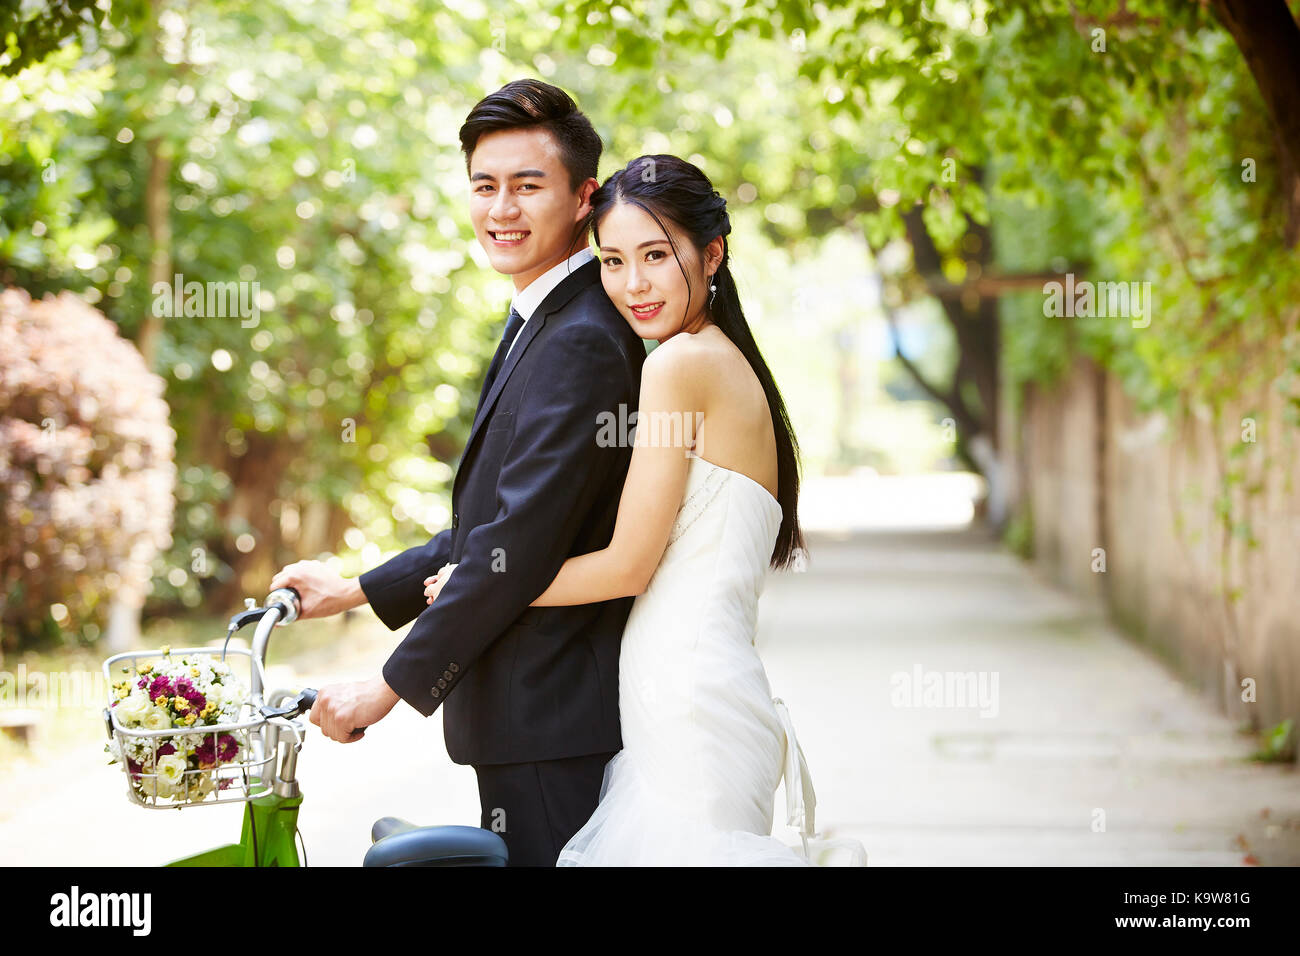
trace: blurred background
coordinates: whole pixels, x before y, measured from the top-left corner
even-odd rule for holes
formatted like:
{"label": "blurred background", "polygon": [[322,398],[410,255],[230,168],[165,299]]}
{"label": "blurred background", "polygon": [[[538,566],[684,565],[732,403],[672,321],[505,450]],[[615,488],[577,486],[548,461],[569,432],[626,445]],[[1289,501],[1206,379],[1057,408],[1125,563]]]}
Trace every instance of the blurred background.
{"label": "blurred background", "polygon": [[[569,90],[605,140],[601,179],[642,153],[676,153],[701,166],[730,204],[732,261],[750,323],[785,395],[803,452],[809,568],[770,580],[760,640],[775,692],[788,701],[822,798],[824,829],[863,838],[874,863],[1300,862],[1294,720],[1300,709],[1300,451],[1300,170],[1299,3],[1276,0],[1019,0],[526,2],[345,0],[5,0],[0,19],[0,848],[10,862],[121,862],[68,821],[90,796],[124,826],[141,825],[102,749],[100,661],[118,649],[208,643],[284,563],[317,557],[353,576],[448,525],[451,481],[513,287],[490,268],[472,233],[457,129],[476,100],[510,80],[533,75]],[[436,726],[401,707],[385,744],[340,748],[312,733],[317,816],[302,824],[331,862],[357,862],[371,818],[403,806],[423,822],[477,821],[472,771],[448,762]],[[282,684],[373,676],[399,638],[366,612],[298,625],[274,646]],[[990,677],[997,713],[947,697],[906,700],[930,674]],[[72,827],[61,850],[37,838],[54,818]],[[166,814],[169,846],[201,838]],[[351,774],[356,793],[325,793]]]}

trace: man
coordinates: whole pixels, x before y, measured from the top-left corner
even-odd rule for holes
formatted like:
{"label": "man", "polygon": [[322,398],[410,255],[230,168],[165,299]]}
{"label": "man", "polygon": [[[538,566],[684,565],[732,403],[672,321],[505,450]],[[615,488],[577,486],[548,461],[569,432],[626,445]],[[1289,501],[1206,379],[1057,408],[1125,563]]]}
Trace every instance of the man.
{"label": "man", "polygon": [[[295,586],[302,595],[304,617],[326,616],[368,602],[390,630],[416,622],[374,680],[323,687],[310,717],[332,739],[352,743],[403,699],[426,717],[443,704],[444,736],[451,760],[475,767],[484,827],[502,833],[513,865],[554,865],[560,850],[596,809],[604,766],[622,746],[618,710],[618,652],[631,597],[584,606],[529,608],[568,557],[604,548],[610,541],[632,448],[597,442],[599,415],[636,407],[644,345],[609,301],[600,283],[600,266],[587,246],[587,227],[601,144],[589,121],[565,92],[538,80],[510,83],[477,103],[459,132],[469,171],[471,216],[477,237],[495,269],[513,278],[516,290],[510,319],[484,385],[475,419],[453,483],[453,526],[351,582],[315,562],[298,562],[276,574],[271,587]],[[459,565],[433,606],[426,605],[425,581],[447,562]]]}

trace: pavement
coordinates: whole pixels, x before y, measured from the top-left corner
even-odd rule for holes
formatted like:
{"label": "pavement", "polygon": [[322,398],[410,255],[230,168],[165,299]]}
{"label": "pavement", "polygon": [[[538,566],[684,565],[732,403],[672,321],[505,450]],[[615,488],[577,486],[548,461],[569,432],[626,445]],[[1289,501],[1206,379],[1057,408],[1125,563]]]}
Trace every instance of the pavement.
{"label": "pavement", "polygon": [[[761,605],[758,641],[774,694],[786,702],[813,777],[821,835],[856,837],[866,846],[870,866],[1186,866],[1293,865],[1300,863],[1300,780],[1293,765],[1255,764],[1248,759],[1256,744],[1147,652],[1112,629],[1098,610],[1048,584],[969,521],[969,476],[892,479],[861,476],[809,481],[805,495],[810,561],[805,572],[771,575]],[[106,766],[99,737],[58,753],[33,752],[32,762],[7,769],[0,793],[0,863],[11,865],[151,865],[238,838],[241,805],[152,812],[128,803],[121,769]],[[394,814],[421,823],[478,824],[474,771],[451,763],[444,750],[439,712],[427,719],[402,703],[359,744],[335,745],[311,726],[298,768],[306,802],[299,824],[311,865],[358,865],[374,818]],[[311,674],[272,673],[273,686],[372,677],[399,638],[363,611],[334,655],[316,659]],[[783,796],[778,793],[775,835],[794,845],[798,834],[783,826]]]}

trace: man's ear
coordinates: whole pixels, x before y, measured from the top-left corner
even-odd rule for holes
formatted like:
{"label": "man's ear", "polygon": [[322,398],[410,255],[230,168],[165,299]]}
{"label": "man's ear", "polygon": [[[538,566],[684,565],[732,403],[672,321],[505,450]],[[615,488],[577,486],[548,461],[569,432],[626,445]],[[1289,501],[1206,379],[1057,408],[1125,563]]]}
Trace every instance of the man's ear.
{"label": "man's ear", "polygon": [[578,195],[580,199],[580,205],[575,216],[575,223],[580,222],[587,218],[592,211],[590,200],[591,196],[599,187],[599,182],[594,178],[590,178],[581,184],[578,190]]}

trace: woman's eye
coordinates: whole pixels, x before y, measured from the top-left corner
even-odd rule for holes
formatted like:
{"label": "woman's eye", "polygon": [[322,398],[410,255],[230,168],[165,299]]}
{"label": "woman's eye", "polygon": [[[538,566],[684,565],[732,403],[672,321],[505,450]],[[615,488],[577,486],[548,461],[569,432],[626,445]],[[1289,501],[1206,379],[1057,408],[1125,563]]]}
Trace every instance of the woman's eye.
{"label": "woman's eye", "polygon": [[608,266],[612,266],[618,264],[619,260],[615,257],[609,257],[605,259],[604,258],[603,263]]}
{"label": "woman's eye", "polygon": [[650,256],[654,256],[656,255],[661,257],[665,255],[662,250],[651,250],[646,257],[648,261],[658,261],[650,259]]}

